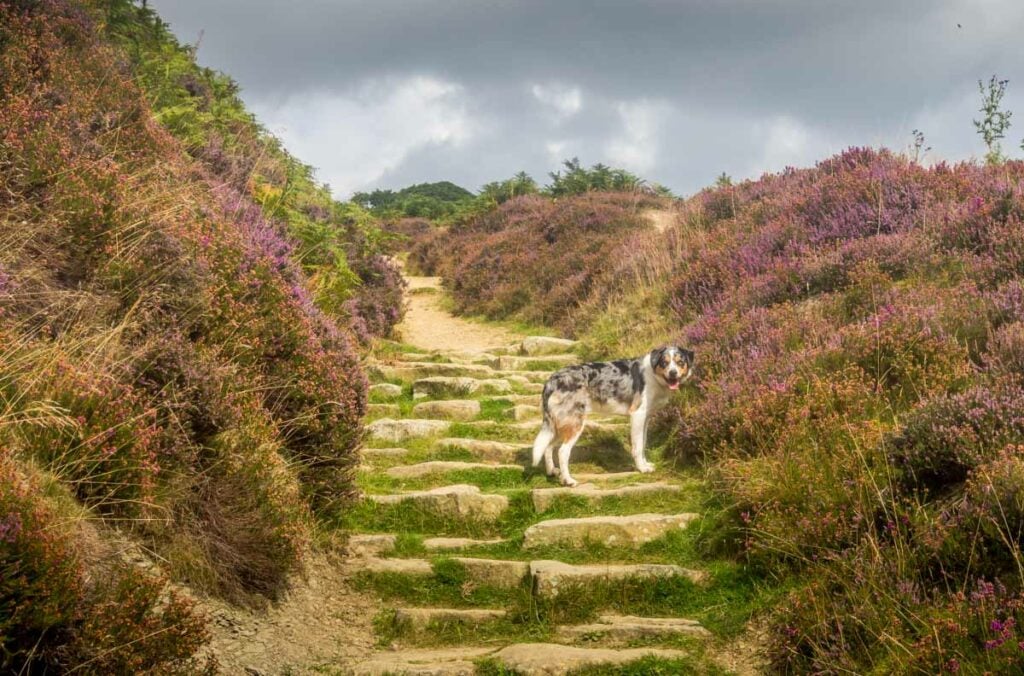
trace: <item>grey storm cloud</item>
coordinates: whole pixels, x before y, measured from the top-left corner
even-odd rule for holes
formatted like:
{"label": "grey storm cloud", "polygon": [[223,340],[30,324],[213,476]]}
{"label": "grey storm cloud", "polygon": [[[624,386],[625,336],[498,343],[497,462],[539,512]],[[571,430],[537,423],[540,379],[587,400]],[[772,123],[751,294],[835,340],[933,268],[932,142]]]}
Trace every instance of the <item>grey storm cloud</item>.
{"label": "grey storm cloud", "polygon": [[[241,84],[246,101],[301,159],[315,166],[340,198],[360,189],[447,178],[473,188],[524,169],[541,179],[566,156],[623,166],[685,194],[702,187],[723,171],[740,178],[811,162],[851,145],[906,146],[912,129],[924,131],[934,159],[965,159],[983,152],[970,124],[978,106],[977,81],[995,74],[1011,80],[1006,105],[1024,104],[1024,53],[1016,46],[1024,29],[1024,4],[1018,0],[636,0],[632,2],[504,0],[291,0],[154,0],[155,7],[184,43],[200,41],[199,60],[231,75]],[[1016,149],[1013,128],[1004,147]]]}

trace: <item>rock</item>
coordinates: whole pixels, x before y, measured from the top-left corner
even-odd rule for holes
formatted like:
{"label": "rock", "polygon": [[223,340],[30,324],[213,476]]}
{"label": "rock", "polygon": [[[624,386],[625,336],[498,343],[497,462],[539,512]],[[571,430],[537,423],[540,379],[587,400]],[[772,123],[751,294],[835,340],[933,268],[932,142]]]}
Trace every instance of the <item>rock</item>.
{"label": "rock", "polygon": [[396,542],[396,536],[392,534],[352,534],[348,540],[348,552],[350,556],[374,557],[394,551]]}
{"label": "rock", "polygon": [[527,394],[523,395],[504,395],[496,398],[503,400],[508,401],[515,405],[522,404],[532,405],[539,408],[542,402],[540,396],[532,394]]}
{"label": "rock", "polygon": [[383,505],[411,504],[440,516],[475,521],[494,521],[507,509],[509,502],[507,496],[494,494],[483,494],[477,486],[458,484],[429,490],[387,495],[366,495],[366,499]]}
{"label": "rock", "polygon": [[362,456],[367,459],[382,458],[399,458],[407,455],[409,451],[404,448],[369,448],[363,447],[361,451]]}
{"label": "rock", "polygon": [[487,470],[502,469],[508,469],[522,471],[523,468],[518,465],[477,463],[454,461],[429,461],[411,465],[402,465],[389,468],[384,472],[389,476],[396,478],[416,478],[435,473],[454,471],[481,469]]}
{"label": "rock", "polygon": [[401,442],[411,438],[432,436],[446,432],[450,426],[450,421],[423,419],[395,419],[385,418],[371,422],[365,427],[370,438],[393,442]]}
{"label": "rock", "polygon": [[488,378],[493,376],[494,372],[489,366],[470,364],[456,364],[436,362],[403,362],[394,365],[375,363],[368,364],[367,369],[370,374],[382,380],[393,380],[408,381],[432,376]]}
{"label": "rock", "polygon": [[438,355],[434,353],[406,352],[395,354],[394,359],[400,362],[425,362],[434,360]]}
{"label": "rock", "polygon": [[[527,385],[543,385],[549,378],[553,371],[547,370],[508,370],[504,371],[496,371],[496,377],[507,379],[510,383],[514,379],[518,382]],[[528,392],[532,392],[532,389],[527,389]]]}
{"label": "rock", "polygon": [[352,671],[353,676],[472,676],[476,671],[474,661],[481,659],[494,652],[494,648],[449,648],[441,649],[413,650],[377,653],[368,660],[356,665]]}
{"label": "rock", "polygon": [[527,549],[541,546],[558,545],[576,547],[586,546],[590,543],[599,543],[606,546],[634,548],[663,536],[672,531],[684,529],[689,523],[698,518],[697,514],[686,513],[674,515],[644,514],[625,516],[598,516],[592,517],[548,520],[536,524],[525,530],[523,547]]}
{"label": "rock", "polygon": [[499,356],[498,370],[511,371],[551,371],[553,365],[559,367],[577,363],[579,359],[574,355],[560,354],[556,355],[537,357]]}
{"label": "rock", "polygon": [[605,489],[599,488],[591,484],[580,484],[574,487],[560,487],[533,489],[531,495],[535,510],[539,512],[543,512],[550,508],[559,497],[566,496],[585,499],[589,502],[597,502],[603,499],[613,497],[632,497],[660,493],[675,493],[680,491],[682,487],[664,482],[652,482]]}
{"label": "rock", "polygon": [[626,642],[646,638],[659,638],[680,635],[709,636],[710,632],[700,625],[699,621],[682,618],[654,618],[608,614],[599,616],[595,622],[587,624],[562,626],[558,628],[558,635],[564,640],[574,640],[602,638],[620,642]]}
{"label": "rock", "polygon": [[598,473],[573,473],[574,478],[582,483],[587,482],[594,482],[601,483],[634,478],[639,478],[644,475],[636,470],[630,471]]}
{"label": "rock", "polygon": [[451,559],[460,564],[466,569],[469,579],[478,584],[501,588],[513,588],[518,587],[530,572],[530,563],[522,561],[456,557]]}
{"label": "rock", "polygon": [[382,558],[368,558],[354,564],[354,570],[361,572],[397,574],[419,577],[428,577],[433,575],[433,568],[430,562],[422,559]]}
{"label": "rock", "polygon": [[507,427],[517,430],[522,431],[536,432],[540,429],[542,421],[538,419],[530,420],[508,424]]}
{"label": "rock", "polygon": [[462,549],[477,546],[483,546],[503,543],[505,540],[500,538],[494,539],[480,539],[462,538],[436,537],[434,538],[427,538],[423,540],[422,544],[427,551],[440,551]]}
{"label": "rock", "polygon": [[512,386],[507,380],[499,379],[478,379],[466,377],[433,376],[416,380],[413,385],[413,399],[462,397],[474,394],[499,394],[511,392]]}
{"label": "rock", "polygon": [[369,393],[372,397],[374,395],[378,398],[390,400],[400,398],[403,392],[403,388],[399,385],[388,383],[378,383],[380,384],[371,385],[369,389]]}
{"label": "rock", "polygon": [[412,411],[413,417],[430,418],[460,421],[468,421],[474,419],[480,414],[481,408],[480,402],[475,400],[438,400],[423,402],[415,405]]}
{"label": "rock", "polygon": [[520,346],[520,353],[530,356],[549,355],[570,352],[576,348],[578,341],[571,340],[553,337],[539,336],[532,336],[524,339]]}
{"label": "rock", "polygon": [[667,659],[680,659],[690,656],[684,651],[653,648],[638,648],[617,650],[602,648],[584,648],[554,644],[533,643],[531,644],[513,644],[498,651],[492,657],[506,668],[524,676],[561,676],[584,668],[605,665],[623,665],[651,656]]}
{"label": "rock", "polygon": [[394,404],[371,403],[367,405],[367,414],[371,416],[386,416],[396,418],[402,414],[399,406]]}
{"label": "rock", "polygon": [[496,441],[462,438],[442,438],[435,444],[439,447],[451,447],[465,450],[484,460],[499,462],[515,461],[522,450],[529,448],[524,444],[519,445]]}
{"label": "rock", "polygon": [[450,624],[457,623],[474,624],[501,619],[506,616],[506,611],[495,609],[474,609],[422,608],[396,608],[395,613],[395,619],[397,623],[406,625],[413,629],[423,629],[432,624]]}
{"label": "rock", "polygon": [[539,406],[527,404],[517,404],[512,407],[512,418],[517,421],[522,421],[540,418],[541,416],[541,409]]}
{"label": "rock", "polygon": [[570,565],[558,561],[543,560],[530,562],[535,594],[544,597],[556,597],[567,588],[580,587],[596,584],[604,584],[631,579],[650,579],[684,577],[694,582],[699,582],[705,577],[702,573],[667,564],[579,565]]}

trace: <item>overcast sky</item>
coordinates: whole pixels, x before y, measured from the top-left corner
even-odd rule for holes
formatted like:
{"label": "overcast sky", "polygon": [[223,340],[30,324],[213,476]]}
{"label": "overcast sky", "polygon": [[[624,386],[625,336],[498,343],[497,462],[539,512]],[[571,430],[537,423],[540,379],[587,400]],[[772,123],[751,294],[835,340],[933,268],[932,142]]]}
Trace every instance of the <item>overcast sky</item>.
{"label": "overcast sky", "polygon": [[995,74],[1011,80],[1005,106],[1020,111],[1003,148],[1019,158],[1024,125],[1024,0],[518,0],[149,0],[184,43],[200,41],[199,61],[229,74],[240,83],[244,100],[263,122],[342,199],[359,190],[447,179],[472,189],[524,169],[542,181],[566,157],[624,167],[685,195],[705,186],[723,171],[739,179],[790,166],[804,166],[851,145],[907,147],[913,129],[924,131],[932,160],[980,157],[984,151],[972,125],[979,103],[977,80]]}

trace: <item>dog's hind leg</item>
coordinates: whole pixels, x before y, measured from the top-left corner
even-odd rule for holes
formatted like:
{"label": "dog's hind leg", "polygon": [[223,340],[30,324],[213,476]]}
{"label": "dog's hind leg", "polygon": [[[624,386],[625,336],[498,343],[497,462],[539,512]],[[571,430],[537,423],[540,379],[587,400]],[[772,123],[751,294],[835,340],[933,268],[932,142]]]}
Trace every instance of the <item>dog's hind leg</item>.
{"label": "dog's hind leg", "polygon": [[584,428],[584,423],[582,419],[570,427],[560,428],[562,435],[563,442],[559,449],[558,458],[558,464],[560,476],[560,480],[563,485],[571,487],[575,486],[579,483],[569,474],[569,462],[571,451],[581,435]]}
{"label": "dog's hind leg", "polygon": [[554,476],[555,470],[552,455],[554,446],[556,442],[556,434],[547,416],[545,417],[540,430],[534,442],[532,454],[532,463],[535,468],[539,464],[542,458],[545,460],[545,468],[548,476]]}

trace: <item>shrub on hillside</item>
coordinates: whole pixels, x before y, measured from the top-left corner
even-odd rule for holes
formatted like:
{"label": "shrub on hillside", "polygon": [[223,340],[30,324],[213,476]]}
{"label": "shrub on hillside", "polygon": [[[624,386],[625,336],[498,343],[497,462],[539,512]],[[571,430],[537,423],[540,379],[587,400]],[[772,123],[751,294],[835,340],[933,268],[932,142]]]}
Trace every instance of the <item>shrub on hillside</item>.
{"label": "shrub on hillside", "polygon": [[452,226],[446,234],[438,234],[415,246],[410,257],[419,270],[444,276],[458,311],[498,318],[513,317],[525,321],[555,326],[571,333],[573,329],[572,315],[609,277],[610,270],[631,236],[650,227],[640,211],[659,204],[658,198],[609,193],[589,193],[554,201],[534,194],[512,199],[464,224]]}
{"label": "shrub on hillside", "polygon": [[910,413],[901,429],[891,440],[890,458],[902,470],[907,484],[921,490],[940,491],[964,481],[971,470],[993,459],[1007,444],[1024,444],[1024,390],[1020,386],[1006,383],[978,385],[961,394],[944,395],[927,402]]}

